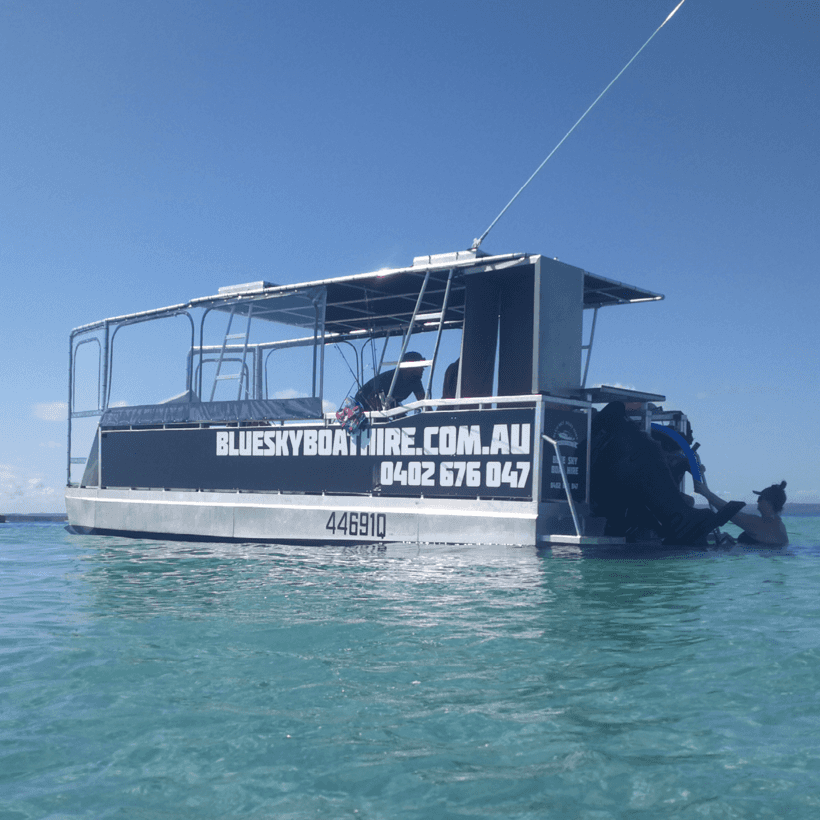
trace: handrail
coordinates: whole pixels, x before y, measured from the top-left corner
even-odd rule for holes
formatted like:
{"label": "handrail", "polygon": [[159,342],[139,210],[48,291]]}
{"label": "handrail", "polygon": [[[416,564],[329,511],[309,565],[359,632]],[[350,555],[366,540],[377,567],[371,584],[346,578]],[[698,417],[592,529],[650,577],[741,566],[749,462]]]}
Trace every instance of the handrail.
{"label": "handrail", "polygon": [[573,521],[577,536],[583,536],[579,522],[572,497],[561,454],[559,448],[559,442],[556,440],[542,433],[542,438],[554,447],[561,477],[569,505]]}
{"label": "handrail", "polygon": [[449,296],[453,277],[454,269],[451,268],[449,272],[441,309],[436,336],[428,380],[427,388],[425,392],[425,399],[430,399],[434,374],[444,322],[444,318],[448,307]]}
{"label": "handrail", "polygon": [[[588,409],[593,406],[591,402],[540,393],[538,394],[523,394],[512,396],[493,396],[446,399],[426,399],[405,403],[389,410],[373,411],[366,411],[366,415],[371,419],[392,418],[418,410],[445,408],[459,409],[465,405],[474,406],[496,404],[519,404],[526,403],[535,406],[541,404],[560,404],[579,409]],[[335,414],[330,413],[326,416],[335,418]]]}
{"label": "handrail", "polygon": [[[416,319],[426,291],[430,275],[430,271],[428,270],[422,283],[418,297],[405,335],[403,339],[401,350],[399,357],[399,364],[403,361]],[[399,370],[398,366],[394,371],[393,376],[386,398],[387,401],[391,398],[398,378]]]}

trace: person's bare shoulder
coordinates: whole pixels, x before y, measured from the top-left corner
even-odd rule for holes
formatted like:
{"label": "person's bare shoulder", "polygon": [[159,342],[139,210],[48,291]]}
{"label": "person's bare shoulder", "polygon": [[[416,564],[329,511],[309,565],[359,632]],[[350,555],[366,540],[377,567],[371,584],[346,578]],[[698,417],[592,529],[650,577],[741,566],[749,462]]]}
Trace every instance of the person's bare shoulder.
{"label": "person's bare shoulder", "polygon": [[783,546],[788,544],[788,537],[782,520],[778,518],[774,520],[768,520],[754,516],[747,516],[751,520],[745,524],[739,524],[751,536],[760,543],[776,546]]}

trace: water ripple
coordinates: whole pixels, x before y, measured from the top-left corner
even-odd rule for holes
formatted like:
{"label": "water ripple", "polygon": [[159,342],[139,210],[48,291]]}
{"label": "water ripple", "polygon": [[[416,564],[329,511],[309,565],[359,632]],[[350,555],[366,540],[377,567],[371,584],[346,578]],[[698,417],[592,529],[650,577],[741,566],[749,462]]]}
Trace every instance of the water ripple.
{"label": "water ripple", "polygon": [[56,526],[0,530],[0,817],[276,817],[350,816],[375,818],[484,817],[815,817],[819,793],[820,727],[820,562],[812,546],[783,553],[668,554],[659,560],[583,556],[567,562],[549,552],[520,548],[301,548],[270,545],[198,545],[69,536]]}

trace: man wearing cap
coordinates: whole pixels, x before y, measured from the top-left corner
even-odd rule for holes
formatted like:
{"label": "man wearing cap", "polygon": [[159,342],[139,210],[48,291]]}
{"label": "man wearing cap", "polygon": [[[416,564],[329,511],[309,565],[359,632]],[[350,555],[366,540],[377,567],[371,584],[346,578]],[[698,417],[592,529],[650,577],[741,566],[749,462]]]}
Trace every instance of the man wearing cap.
{"label": "man wearing cap", "polygon": [[[411,362],[423,362],[423,357],[419,353],[411,351],[405,354],[399,367],[399,374],[391,397],[390,406],[394,406],[404,401],[412,393],[419,402],[425,397],[425,391],[421,379],[425,365],[413,366],[407,366]],[[354,397],[366,410],[375,411],[390,408],[383,406],[383,399],[387,394],[393,381],[395,370],[390,370],[382,373],[362,386]]]}
{"label": "man wearing cap", "polygon": [[[744,513],[738,513],[729,520],[744,530],[738,540],[739,544],[783,546],[788,545],[788,536],[780,515],[786,500],[785,487],[787,482],[783,481],[779,484],[774,484],[761,491],[754,491],[758,498],[757,504],[761,517]],[[727,503],[708,489],[704,478],[703,482],[694,481],[694,491],[703,496],[718,510]]]}

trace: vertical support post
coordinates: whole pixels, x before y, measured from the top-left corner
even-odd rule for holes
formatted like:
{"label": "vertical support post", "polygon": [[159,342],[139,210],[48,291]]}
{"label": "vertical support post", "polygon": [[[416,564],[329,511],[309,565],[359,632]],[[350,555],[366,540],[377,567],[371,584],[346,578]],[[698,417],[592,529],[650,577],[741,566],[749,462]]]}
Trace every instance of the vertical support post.
{"label": "vertical support post", "polygon": [[599,308],[595,307],[593,312],[593,316],[589,343],[583,347],[586,349],[587,353],[581,387],[585,388],[587,376],[591,355],[598,312]]}
{"label": "vertical support post", "polygon": [[587,420],[587,432],[586,439],[587,443],[585,461],[586,461],[585,468],[586,481],[585,482],[585,500],[588,505],[591,500],[590,495],[591,479],[590,475],[591,471],[591,449],[592,435],[591,431],[592,413],[592,407],[590,403],[586,410]]}
{"label": "vertical support post", "polygon": [[102,459],[102,448],[101,444],[102,440],[102,430],[100,425],[98,424],[96,440],[97,442],[97,484],[98,488],[103,488],[102,479],[103,464]]}
{"label": "vertical support post", "polygon": [[389,332],[385,337],[383,346],[379,361],[378,369],[374,375],[376,378],[381,372],[385,357],[388,344],[390,337]]}
{"label": "vertical support post", "polygon": [[324,373],[325,351],[326,344],[325,333],[327,290],[322,288],[318,297],[314,291],[311,297],[314,308],[313,370],[312,396],[319,398],[323,404],[324,386]]}
{"label": "vertical support post", "polygon": [[188,353],[186,359],[186,391],[192,392],[193,388],[193,361],[194,349],[193,343]]}
{"label": "vertical support post", "polygon": [[107,320],[104,325],[104,335],[102,355],[103,359],[102,364],[102,371],[103,379],[101,393],[101,400],[98,409],[101,411],[107,410],[110,379],[110,350],[109,325]]}
{"label": "vertical support post", "polygon": [[398,364],[394,372],[392,381],[387,395],[387,399],[391,398],[397,380],[400,367],[414,327],[416,317],[423,299],[430,276],[430,270],[428,269],[425,275],[415,307],[406,332],[403,341]]}
{"label": "vertical support post", "polygon": [[195,325],[192,317],[187,313],[191,326],[191,344],[186,362],[186,391],[188,394],[189,402],[193,391],[193,354],[195,342]]}
{"label": "vertical support post", "polygon": [[449,296],[454,269],[452,267],[449,272],[444,295],[436,338],[434,348],[426,392],[425,399],[430,399],[435,367],[443,328],[443,323],[448,303]]}
{"label": "vertical support post", "polygon": [[[250,374],[247,368],[246,362],[249,342],[250,329],[251,325],[254,302],[250,301],[248,304],[248,310],[246,326],[243,343],[242,360],[238,380],[238,386],[237,401],[242,400],[242,385],[244,379],[245,381],[245,396],[246,400],[250,391]],[[246,379],[245,373],[248,374]]]}
{"label": "vertical support post", "polygon": [[206,308],[203,312],[200,320],[199,341],[199,350],[198,355],[199,359],[198,372],[197,388],[196,392],[200,399],[203,400],[203,388],[204,354],[203,350],[204,342],[204,325],[206,317],[210,312],[212,308]]}
{"label": "vertical support post", "polygon": [[263,398],[262,380],[263,380],[262,370],[263,358],[263,351],[257,347],[253,347],[253,354],[254,382],[253,398],[257,400]]}
{"label": "vertical support post", "polygon": [[532,494],[532,500],[538,503],[542,501],[542,491],[543,483],[542,479],[543,457],[543,446],[542,435],[544,427],[544,421],[546,406],[542,395],[537,395],[534,410],[533,448],[532,482],[533,491]]}
{"label": "vertical support post", "polygon": [[[99,409],[102,415],[107,408],[109,396],[110,382],[110,377],[111,353],[110,349],[111,344],[109,324],[106,320],[104,327],[103,358],[104,361],[103,372],[102,398]],[[101,442],[102,438],[101,417],[97,427],[98,455],[98,487],[102,487],[102,473],[103,467]]]}
{"label": "vertical support post", "polygon": [[68,390],[67,446],[67,471],[66,486],[71,485],[71,459],[72,455],[71,442],[72,424],[73,402],[73,362],[74,346],[73,344],[74,334],[71,332],[69,342],[69,367]]}
{"label": "vertical support post", "polygon": [[313,376],[312,385],[312,396],[316,398],[317,388],[317,365],[318,353],[317,348],[318,340],[319,312],[315,303],[314,304],[314,313],[315,311],[314,325],[313,362],[312,363]]}
{"label": "vertical support post", "polygon": [[324,368],[325,352],[324,335],[325,329],[324,322],[321,323],[321,343],[319,346],[319,366],[320,370],[319,383],[319,397],[321,402],[323,403],[324,379]]}

